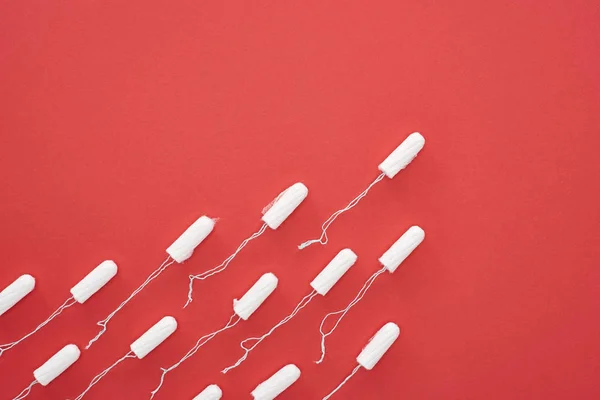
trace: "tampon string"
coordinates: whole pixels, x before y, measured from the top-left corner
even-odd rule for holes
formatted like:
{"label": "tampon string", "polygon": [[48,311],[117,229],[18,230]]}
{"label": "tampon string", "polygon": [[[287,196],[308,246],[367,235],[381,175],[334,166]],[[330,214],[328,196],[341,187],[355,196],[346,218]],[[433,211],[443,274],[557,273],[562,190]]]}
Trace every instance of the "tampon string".
{"label": "tampon string", "polygon": [[209,270],[197,275],[190,275],[189,278],[190,279],[189,286],[188,297],[187,301],[184,306],[185,309],[193,300],[192,296],[193,292],[193,286],[194,280],[204,280],[223,271],[227,268],[229,264],[248,243],[253,240],[257,238],[263,234],[267,228],[267,224],[265,222],[259,230],[243,241],[238,247],[233,254],[232,254],[220,264],[210,270]]}
{"label": "tampon string", "polygon": [[103,320],[96,324],[102,328],[98,334],[92,339],[89,342],[85,349],[89,349],[107,330],[107,325],[114,316],[130,301],[140,292],[153,280],[157,278],[160,274],[175,262],[169,255],[158,268],[148,276],[146,280],[125,300],[111,313]]}
{"label": "tampon string", "polygon": [[[243,362],[245,361],[249,353],[261,343],[265,339],[272,334],[275,330],[283,325],[293,318],[300,310],[307,306],[310,302],[318,293],[313,290],[310,294],[304,297],[298,304],[293,311],[293,312],[283,319],[262,336],[260,337],[254,337],[248,338],[241,342],[240,346],[245,352],[243,356],[234,364],[220,371],[224,374],[237,367]],[[254,341],[253,345],[249,347],[246,347],[246,344]]]}
{"label": "tampon string", "polygon": [[[386,271],[386,267],[384,267],[375,273],[367,280],[354,299],[349,303],[347,307],[341,310],[327,314],[323,319],[320,326],[321,340],[321,358],[315,363],[320,364],[324,361],[326,351],[325,344],[326,338],[334,332],[342,320],[352,307],[358,303],[364,296],[378,277]],[[327,332],[323,332],[323,327],[329,317],[334,315],[338,315],[341,314],[332,328]]]}
{"label": "tampon string", "polygon": [[91,389],[95,385],[115,367],[123,361],[128,358],[136,358],[135,354],[131,351],[126,354],[126,355],[119,359],[109,367],[93,378],[88,387],[78,396],[73,400],[81,400]]}
{"label": "tampon string", "polygon": [[361,366],[357,365],[350,375],[343,380],[333,391],[322,399],[323,400],[328,400],[345,385],[353,376],[357,373]]}
{"label": "tampon string", "polygon": [[214,338],[218,334],[235,326],[240,322],[241,318],[234,313],[230,318],[226,325],[222,328],[216,331],[206,335],[202,336],[190,350],[175,364],[168,368],[161,368],[162,372],[159,384],[156,389],[151,392],[150,399],[153,399],[156,394],[161,388],[164,382],[166,374],[177,368],[184,362],[191,357],[204,345]]}
{"label": "tampon string", "polygon": [[337,211],[333,214],[323,223],[322,228],[322,232],[321,236],[317,239],[309,240],[299,245],[298,248],[301,250],[313,244],[318,243],[325,246],[328,242],[327,230],[332,223],[336,220],[338,216],[354,207],[359,203],[361,199],[365,197],[373,186],[385,178],[385,173],[382,173],[362,192],[355,198],[344,208]]}
{"label": "tampon string", "polygon": [[7,344],[0,345],[0,358],[4,352],[9,350],[16,346],[20,343],[36,333],[64,311],[66,309],[72,306],[78,302],[72,297],[70,297],[55,311],[43,322],[40,324],[32,331],[18,340]]}
{"label": "tampon string", "polygon": [[33,382],[18,395],[12,400],[21,400],[26,398],[31,392],[33,386],[39,383],[35,379]]}

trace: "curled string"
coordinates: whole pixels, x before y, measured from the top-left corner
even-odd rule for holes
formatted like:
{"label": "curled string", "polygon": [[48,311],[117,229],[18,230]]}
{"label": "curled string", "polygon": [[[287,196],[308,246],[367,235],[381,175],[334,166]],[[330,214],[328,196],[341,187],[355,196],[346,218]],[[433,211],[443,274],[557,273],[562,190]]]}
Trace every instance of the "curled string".
{"label": "curled string", "polygon": [[[245,354],[233,365],[228,367],[221,371],[224,374],[237,367],[243,362],[245,361],[249,353],[261,343],[264,339],[272,334],[275,330],[289,321],[317,295],[317,292],[313,290],[310,294],[304,297],[298,304],[291,314],[286,317],[273,327],[267,333],[260,337],[252,337],[246,339],[240,343],[241,348],[245,351]],[[246,343],[247,343],[252,341],[256,342],[250,347],[246,347]]]}
{"label": "curled string", "polygon": [[[323,319],[320,326],[321,340],[321,358],[315,363],[321,364],[325,357],[325,342],[326,338],[334,332],[344,317],[350,310],[354,306],[361,300],[372,285],[378,276],[386,271],[385,265],[383,268],[376,272],[367,280],[354,299],[349,303],[347,307],[341,310],[327,314]],[[329,316],[341,314],[338,318],[335,324],[332,329],[327,332],[323,332],[323,327]]]}
{"label": "curled string", "polygon": [[24,336],[20,339],[16,341],[6,344],[0,345],[0,358],[4,352],[11,349],[26,339],[34,334],[48,324],[52,320],[62,313],[66,309],[77,303],[73,297],[70,297],[55,311],[43,322],[36,327],[33,331]]}
{"label": "curled string", "polygon": [[229,264],[248,243],[254,239],[255,239],[264,233],[268,225],[265,222],[260,229],[242,242],[238,247],[233,254],[232,254],[220,264],[212,269],[197,275],[190,275],[189,278],[190,279],[188,295],[188,299],[184,307],[185,308],[193,301],[192,297],[193,291],[193,283],[195,279],[204,280],[223,271],[227,268]]}
{"label": "curled string", "polygon": [[340,215],[356,206],[362,198],[364,198],[372,187],[379,182],[386,176],[382,173],[361,193],[355,198],[344,208],[337,211],[333,214],[323,223],[322,228],[322,232],[321,236],[317,239],[309,240],[299,245],[298,248],[301,250],[315,243],[319,243],[323,245],[328,244],[328,237],[326,232],[329,227],[336,219]]}
{"label": "curled string", "polygon": [[160,267],[150,274],[147,278],[135,291],[131,293],[129,297],[125,300],[111,313],[103,320],[96,324],[102,328],[98,334],[91,340],[89,342],[85,349],[89,349],[106,331],[108,322],[135,296],[145,288],[150,282],[156,278],[166,269],[176,261],[172,260],[169,255],[163,262]]}
{"label": "curled string", "polygon": [[110,370],[111,370],[124,360],[128,358],[136,358],[135,354],[131,351],[128,353],[102,372],[92,379],[89,385],[75,400],[81,400],[88,391],[95,385],[105,376],[107,375]]}
{"label": "curled string", "polygon": [[230,319],[224,327],[216,331],[206,335],[200,338],[192,348],[175,364],[168,368],[161,368],[162,372],[159,384],[156,389],[152,391],[150,399],[153,399],[156,394],[161,388],[164,382],[166,374],[180,366],[182,363],[194,355],[200,348],[211,340],[218,334],[226,330],[234,327],[242,319],[235,314],[233,314]]}
{"label": "curled string", "polygon": [[18,395],[12,400],[20,400],[24,399],[29,395],[31,391],[33,386],[37,384],[38,382],[39,381],[35,380],[33,382]]}
{"label": "curled string", "polygon": [[341,384],[332,391],[332,392],[322,399],[323,400],[327,400],[331,398],[333,394],[335,394],[344,385],[357,373],[361,366],[357,365],[350,375],[343,380]]}

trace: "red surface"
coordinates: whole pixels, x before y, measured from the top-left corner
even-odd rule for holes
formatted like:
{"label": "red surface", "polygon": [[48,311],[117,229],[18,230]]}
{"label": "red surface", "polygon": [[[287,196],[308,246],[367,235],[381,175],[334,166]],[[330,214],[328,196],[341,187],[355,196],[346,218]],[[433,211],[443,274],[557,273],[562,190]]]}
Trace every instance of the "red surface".
{"label": "red surface", "polygon": [[[4,2],[0,6],[0,248],[2,255],[0,287],[26,272],[37,277],[37,290],[0,319],[0,342],[8,342],[31,330],[69,296],[68,289],[103,259],[114,259],[121,268],[116,278],[86,304],[73,306],[51,325],[0,359],[0,397],[12,398],[32,380],[31,372],[69,341],[84,346],[97,331],[96,322],[107,315],[163,261],[165,248],[200,214],[221,217],[217,227],[187,263],[168,270],[113,319],[105,336],[49,387],[34,387],[30,400],[75,398],[97,373],[128,351],[129,343],[165,314],[175,315],[181,325],[176,334],[145,359],[124,362],[89,393],[86,399],[145,399],[160,377],[159,367],[173,364],[201,335],[222,326],[231,314],[232,298],[239,296],[263,273],[271,270],[281,278],[278,290],[251,319],[213,341],[168,377],[158,399],[190,399],[209,383],[222,385],[226,399],[246,399],[257,384],[286,363],[298,363],[303,376],[281,399],[320,399],[349,374],[364,343],[385,322],[395,320],[402,328],[401,338],[373,371],[362,371],[337,395],[337,399],[596,399],[600,397],[599,202],[600,9],[596,1],[506,2],[362,2],[172,2],[168,1]],[[313,364],[319,353],[318,325],[324,313],[343,307],[377,266],[380,254],[413,223],[426,230],[426,240],[394,275],[383,275],[330,339],[329,358],[321,367]],[[183,312],[189,274],[214,267],[259,226],[260,209],[283,189],[298,180],[310,187],[309,198],[279,230],[269,232],[246,248],[225,273],[197,285],[196,302]],[[309,290],[308,283],[341,247],[352,247],[360,260],[326,298],[319,298],[256,350],[240,368],[223,377],[218,371],[240,357],[239,340],[261,333],[288,313]],[[360,206],[333,224],[330,245],[298,251],[294,245],[318,235],[320,223],[364,188],[378,174],[376,167],[406,136],[417,129],[428,139],[424,151],[405,172],[376,186]]]}

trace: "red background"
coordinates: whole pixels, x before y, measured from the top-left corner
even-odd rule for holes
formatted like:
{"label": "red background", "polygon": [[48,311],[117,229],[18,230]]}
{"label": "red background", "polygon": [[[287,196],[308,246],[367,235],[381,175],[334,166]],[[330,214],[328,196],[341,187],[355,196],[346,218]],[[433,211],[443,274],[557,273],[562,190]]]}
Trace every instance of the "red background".
{"label": "red background", "polygon": [[[279,289],[249,321],[218,337],[168,377],[158,399],[189,399],[210,383],[222,385],[226,399],[246,399],[253,388],[285,363],[297,363],[303,376],[281,399],[321,399],[350,372],[363,345],[382,324],[393,319],[402,327],[401,337],[373,371],[362,371],[335,397],[341,399],[596,399],[600,397],[599,238],[600,11],[597,1],[559,1],[485,2],[307,1],[303,2],[177,1],[4,1],[0,7],[0,214],[1,288],[25,272],[38,278],[35,291],[0,320],[0,342],[9,342],[31,330],[69,296],[68,289],[104,259],[114,259],[121,269],[115,279],[85,304],[72,307],[50,326],[0,358],[1,398],[12,398],[32,380],[32,371],[69,341],[82,346],[98,331],[95,322],[105,317],[164,260],[166,247],[200,214],[221,218],[215,230],[188,262],[168,270],[113,319],[105,336],[49,387],[34,387],[30,399],[74,399],[97,373],[128,351],[129,343],[164,315],[173,314],[181,323],[178,332],[144,360],[126,360],[90,392],[86,399],[146,398],[158,381],[161,366],[171,365],[203,334],[222,326],[231,314],[231,299],[242,294],[263,272],[272,271],[280,277]],[[330,339],[327,363],[317,367],[320,319],[325,313],[343,307],[378,266],[377,257],[413,223],[424,227],[428,238],[394,275],[383,275]],[[196,300],[184,313],[188,274],[212,268],[260,225],[260,210],[283,189],[298,180],[310,187],[309,197],[278,231],[269,231],[243,251],[226,272],[197,285]],[[356,250],[360,260],[326,298],[320,297],[258,348],[240,368],[223,377],[218,371],[240,357],[239,340],[262,333],[289,312],[309,290],[309,281],[343,246]],[[297,251],[295,245],[318,235],[321,222],[361,191],[378,173],[376,166],[412,131],[421,131],[428,141],[424,151],[406,171],[377,185],[361,205],[332,226],[330,245]]]}

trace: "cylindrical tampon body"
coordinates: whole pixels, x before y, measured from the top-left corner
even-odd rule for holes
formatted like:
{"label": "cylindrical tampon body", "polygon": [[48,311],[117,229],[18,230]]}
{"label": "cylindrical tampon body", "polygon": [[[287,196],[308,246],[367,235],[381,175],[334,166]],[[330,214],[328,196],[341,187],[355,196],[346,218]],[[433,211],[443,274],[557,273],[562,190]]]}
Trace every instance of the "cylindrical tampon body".
{"label": "cylindrical tampon body", "polygon": [[166,251],[176,262],[181,263],[191,257],[195,249],[212,231],[216,221],[206,216],[202,216],[186,229],[186,231],[168,247]]}
{"label": "cylindrical tampon body", "polygon": [[389,322],[380,329],[371,339],[361,352],[357,358],[357,362],[363,367],[368,370],[371,370],[379,361],[396,340],[400,333],[400,329],[395,323]]}
{"label": "cylindrical tampon body", "polygon": [[379,258],[379,262],[392,274],[398,267],[416,248],[424,239],[425,233],[419,226],[412,226]]}
{"label": "cylindrical tampon body", "polygon": [[378,169],[391,179],[400,171],[406,167],[418,154],[424,146],[425,140],[423,136],[418,132],[414,132],[407,137],[379,166]]}
{"label": "cylindrical tampon body", "polygon": [[222,396],[222,391],[218,385],[214,384],[207,386],[200,394],[193,398],[193,400],[220,400]]}
{"label": "cylindrical tampon body", "polygon": [[288,364],[282,368],[268,379],[257,386],[251,393],[255,400],[270,400],[274,399],[288,388],[299,379],[301,372],[297,366],[293,364]]}
{"label": "cylindrical tampon body", "polygon": [[16,280],[0,292],[0,315],[2,315],[11,308],[33,290],[35,286],[35,279],[31,275],[25,274],[16,279]]}
{"label": "cylindrical tampon body", "polygon": [[241,299],[234,299],[233,305],[234,311],[238,316],[246,321],[277,287],[278,281],[277,277],[271,273],[266,273],[243,295]]}
{"label": "cylindrical tampon body", "polygon": [[307,196],[308,188],[302,183],[296,183],[287,189],[279,196],[268,210],[263,215],[262,219],[271,229],[277,229],[301,203]]}
{"label": "cylindrical tampon body", "polygon": [[112,260],[106,260],[99,265],[78,283],[72,287],[70,291],[76,301],[82,304],[109,282],[116,274],[118,270],[117,266]]}
{"label": "cylindrical tampon body", "polygon": [[347,248],[340,251],[317,276],[313,280],[310,285],[318,294],[325,296],[328,292],[350,268],[357,261],[357,255],[350,249]]}
{"label": "cylindrical tampon body", "polygon": [[46,386],[73,364],[77,361],[80,355],[80,350],[75,344],[69,344],[60,350],[41,366],[35,370],[33,374],[35,378],[41,385]]}
{"label": "cylindrical tampon body", "polygon": [[130,346],[131,351],[140,359],[142,359],[175,332],[177,328],[177,321],[172,316],[167,316],[163,318],[148,330],[134,342]]}

